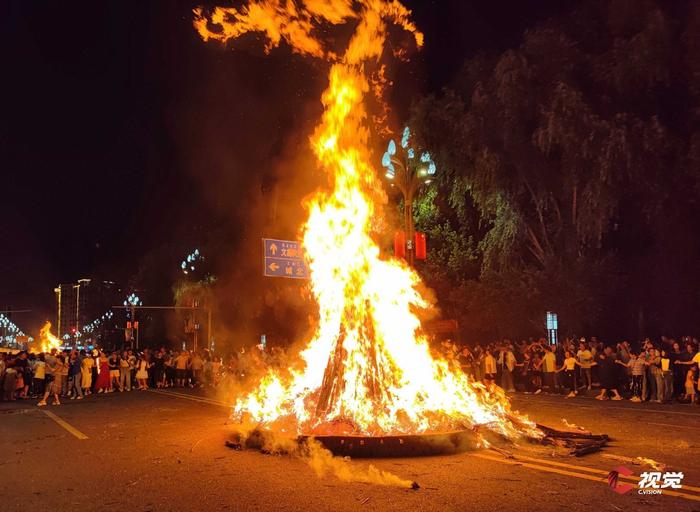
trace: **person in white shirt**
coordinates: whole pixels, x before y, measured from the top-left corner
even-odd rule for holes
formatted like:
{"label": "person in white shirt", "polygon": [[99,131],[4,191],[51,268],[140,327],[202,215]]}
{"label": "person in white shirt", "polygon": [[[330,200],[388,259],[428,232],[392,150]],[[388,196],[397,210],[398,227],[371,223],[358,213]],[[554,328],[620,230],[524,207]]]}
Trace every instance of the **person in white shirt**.
{"label": "person in white shirt", "polygon": [[576,355],[581,371],[582,386],[586,386],[587,390],[591,391],[592,379],[591,368],[593,361],[593,354],[586,346],[584,342],[579,343],[579,349]]}
{"label": "person in white shirt", "polygon": [[570,392],[567,396],[567,398],[574,398],[577,394],[576,379],[575,372],[575,368],[579,363],[573,355],[571,351],[567,350],[565,353],[565,357],[563,365],[556,371],[558,372],[565,371],[565,376],[566,382],[569,388],[570,388]]}

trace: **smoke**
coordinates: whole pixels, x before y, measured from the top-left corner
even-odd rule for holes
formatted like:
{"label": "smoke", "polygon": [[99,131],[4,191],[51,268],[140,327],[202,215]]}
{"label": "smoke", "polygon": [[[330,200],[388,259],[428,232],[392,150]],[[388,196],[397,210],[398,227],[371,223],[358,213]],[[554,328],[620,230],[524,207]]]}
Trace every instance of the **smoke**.
{"label": "smoke", "polygon": [[240,445],[249,448],[257,448],[265,453],[289,455],[303,461],[312,469],[319,478],[333,476],[344,482],[354,482],[411,489],[419,489],[418,483],[400,477],[370,464],[365,468],[352,463],[349,457],[339,457],[334,455],[318,441],[311,437],[295,439],[281,433],[270,431],[262,431],[251,425],[243,424],[238,432]]}
{"label": "smoke", "polygon": [[303,446],[301,459],[309,465],[320,478],[330,474],[343,481],[369,483],[379,485],[412,488],[416,486],[415,482],[405,479],[386,471],[382,470],[371,464],[365,469],[352,465],[349,458],[341,458],[335,456],[319,442],[312,438],[308,438]]}

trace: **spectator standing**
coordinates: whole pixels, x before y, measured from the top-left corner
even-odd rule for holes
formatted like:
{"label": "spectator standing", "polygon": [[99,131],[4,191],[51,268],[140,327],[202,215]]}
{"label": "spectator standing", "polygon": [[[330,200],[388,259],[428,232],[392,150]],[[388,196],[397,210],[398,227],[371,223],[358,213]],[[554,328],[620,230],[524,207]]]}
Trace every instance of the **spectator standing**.
{"label": "spectator standing", "polygon": [[473,367],[474,377],[475,381],[482,381],[484,376],[483,365],[483,360],[484,354],[481,345],[477,343],[472,352],[473,358],[473,362],[472,369]]}
{"label": "spectator standing", "polygon": [[131,370],[130,374],[130,378],[132,389],[135,385],[135,373],[137,365],[137,359],[132,349],[128,349],[127,352],[127,358]]}
{"label": "spectator standing", "polygon": [[164,381],[164,387],[174,387],[176,379],[176,373],[174,359],[173,355],[169,352],[164,359],[164,374],[165,372]]}
{"label": "spectator standing", "polygon": [[119,370],[120,374],[119,385],[120,392],[127,391],[131,391],[131,372],[132,370],[129,361],[127,353],[122,353],[119,362]]}
{"label": "spectator standing", "polygon": [[111,388],[111,384],[109,360],[104,352],[99,352],[99,356],[97,361],[98,367],[98,376],[95,383],[95,388],[97,391],[97,393],[103,393],[109,392]]}
{"label": "spectator standing", "polygon": [[165,366],[164,351],[160,350],[156,352],[153,362],[153,371],[155,383],[155,388],[160,388],[164,387],[165,379]]}
{"label": "spectator standing", "polygon": [[223,366],[221,357],[213,356],[212,359],[211,366],[212,376],[211,385],[215,387],[218,385],[221,373],[222,366]]}
{"label": "spectator standing", "polygon": [[660,352],[660,361],[661,365],[660,370],[663,386],[662,384],[663,391],[661,398],[662,402],[669,403],[673,401],[673,375],[671,369],[670,358],[667,349],[662,348]]}
{"label": "spectator standing", "polygon": [[95,361],[92,355],[81,350],[81,355],[83,355],[81,366],[81,384],[83,391],[86,396],[91,394],[92,383],[93,369],[95,365]]}
{"label": "spectator standing", "polygon": [[52,395],[54,396],[53,406],[61,405],[59,398],[63,388],[63,384],[64,368],[66,368],[65,359],[62,353],[47,360],[46,370],[52,377],[50,382],[47,382],[47,388],[41,401],[36,405],[41,406],[46,406],[48,397]]}
{"label": "spectator standing", "polygon": [[551,347],[545,347],[545,351],[542,360],[542,371],[544,382],[544,386],[550,394],[556,391],[556,373],[557,367],[556,356]]}
{"label": "spectator standing", "polygon": [[542,390],[542,381],[543,371],[542,373],[543,360],[541,356],[539,351],[534,350],[532,356],[531,364],[530,369],[530,376],[534,391],[533,390],[534,394],[539,394]]}
{"label": "spectator standing", "polygon": [[119,388],[120,371],[119,370],[119,359],[117,351],[111,353],[108,359],[108,364],[110,381],[109,388],[107,392],[113,392],[115,388]]}
{"label": "spectator standing", "polygon": [[474,362],[474,358],[472,353],[466,345],[465,345],[459,353],[457,358],[459,363],[462,370],[468,377],[471,381],[474,377],[473,366]]}
{"label": "spectator standing", "polygon": [[62,396],[68,396],[69,392],[68,386],[69,366],[69,361],[67,355],[62,353],[59,357],[61,363],[60,367],[61,377],[61,384]]}
{"label": "spectator standing", "polygon": [[559,372],[564,371],[565,375],[565,381],[570,390],[570,391],[566,398],[572,398],[577,395],[576,378],[575,372],[578,362],[571,351],[567,350],[564,353],[564,360],[562,366],[556,371]]}
{"label": "spectator standing", "polygon": [[11,360],[7,362],[2,383],[3,396],[3,400],[8,401],[16,401],[17,376],[18,374],[15,364],[15,360]]}
{"label": "spectator standing", "polygon": [[83,399],[82,384],[82,362],[78,356],[78,352],[74,350],[70,355],[69,360],[69,391],[70,399]]}
{"label": "spectator standing", "polygon": [[174,361],[176,372],[176,383],[178,387],[184,387],[186,384],[188,368],[189,368],[189,356],[186,351],[182,351],[181,353],[176,356]]}
{"label": "spectator standing", "polygon": [[513,346],[508,345],[501,351],[498,362],[502,372],[501,377],[501,387],[505,390],[511,392],[515,392],[513,377],[513,372],[517,364],[517,361],[513,352]]}
{"label": "spectator standing", "polygon": [[148,376],[148,372],[149,364],[147,360],[143,354],[142,354],[141,358],[138,359],[137,364],[136,380],[137,380],[139,390],[148,390],[148,384],[147,386]]}
{"label": "spectator standing", "polygon": [[45,354],[41,352],[36,358],[34,362],[33,385],[34,397],[39,397],[44,395],[45,389],[45,379],[46,373]]}
{"label": "spectator standing", "polygon": [[593,355],[587,347],[585,343],[585,339],[581,337],[581,342],[579,345],[579,349],[576,355],[578,363],[580,367],[581,379],[581,387],[586,387],[586,389],[590,391],[592,386],[592,374],[591,369],[593,361]]}
{"label": "spectator standing", "polygon": [[664,383],[661,365],[661,353],[657,348],[653,347],[650,350],[649,365],[651,376],[655,384],[654,394],[650,398],[658,403],[662,403],[664,394]]}
{"label": "spectator standing", "polygon": [[680,347],[680,343],[673,339],[669,353],[671,370],[673,377],[673,396],[677,398],[685,394],[684,385],[686,376],[684,370],[684,366],[676,363],[683,360],[684,355]]}
{"label": "spectator standing", "polygon": [[29,387],[33,377],[30,365],[29,366],[28,355],[26,351],[22,351],[18,355],[15,361],[15,365],[17,372],[17,381],[18,397],[23,399],[28,397]]}
{"label": "spectator standing", "polygon": [[192,386],[201,386],[200,380],[201,380],[203,368],[203,361],[199,353],[195,351],[192,355],[190,360],[191,376],[192,376],[191,381]]}
{"label": "spectator standing", "polygon": [[628,363],[625,363],[621,360],[615,360],[616,363],[630,370],[631,374],[631,391],[632,395],[629,401],[636,402],[642,402],[642,396],[643,381],[645,377],[646,367],[646,361],[641,357],[637,356],[634,352],[630,352],[630,359]]}
{"label": "spectator standing", "polygon": [[685,397],[691,404],[696,402],[696,396],[695,381],[696,377],[697,367],[693,365],[687,371],[685,382]]}
{"label": "spectator standing", "polygon": [[599,355],[596,363],[599,369],[600,389],[600,394],[595,398],[599,400],[605,400],[609,399],[608,394],[610,390],[613,394],[612,400],[623,400],[622,396],[619,394],[618,389],[616,365],[616,360],[611,348],[607,346]]}
{"label": "spectator standing", "polygon": [[488,383],[494,383],[496,378],[497,366],[496,360],[492,353],[491,349],[486,348],[484,358],[484,380]]}

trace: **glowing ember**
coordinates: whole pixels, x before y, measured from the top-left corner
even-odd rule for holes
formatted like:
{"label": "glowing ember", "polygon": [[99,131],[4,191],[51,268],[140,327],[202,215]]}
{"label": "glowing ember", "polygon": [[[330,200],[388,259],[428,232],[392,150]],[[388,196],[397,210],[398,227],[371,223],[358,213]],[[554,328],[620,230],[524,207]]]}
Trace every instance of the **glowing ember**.
{"label": "glowing ember", "polygon": [[[319,163],[329,177],[329,191],[320,191],[304,202],[310,216],[301,230],[311,272],[311,289],[319,307],[319,322],[315,335],[300,354],[300,367],[286,372],[268,371],[254,391],[235,402],[233,415],[242,421],[264,424],[267,428],[298,433],[328,432],[329,428],[357,434],[419,433],[482,426],[511,438],[523,435],[542,437],[532,421],[513,412],[502,390],[473,382],[455,365],[432,355],[415,310],[431,306],[417,289],[419,277],[401,261],[383,258],[372,234],[379,212],[375,206],[387,200],[374,170],[368,144],[366,96],[382,79],[383,69],[379,62],[383,54],[388,24],[396,24],[412,34],[419,47],[423,36],[409,20],[409,11],[397,1],[379,0],[288,1],[259,0],[240,8],[217,8],[207,17],[201,9],[195,10],[195,26],[204,39],[230,40],[248,32],[263,32],[269,40],[267,50],[284,40],[297,52],[331,61],[329,85],[322,98],[325,112],[310,141]],[[314,34],[319,25],[337,24],[355,22],[355,30],[343,55],[336,55]]]}
{"label": "glowing ember", "polygon": [[61,344],[61,340],[55,336],[50,332],[51,327],[51,323],[47,321],[44,326],[40,330],[39,336],[40,346],[40,352],[44,352],[47,353],[51,351],[51,349],[60,349]]}

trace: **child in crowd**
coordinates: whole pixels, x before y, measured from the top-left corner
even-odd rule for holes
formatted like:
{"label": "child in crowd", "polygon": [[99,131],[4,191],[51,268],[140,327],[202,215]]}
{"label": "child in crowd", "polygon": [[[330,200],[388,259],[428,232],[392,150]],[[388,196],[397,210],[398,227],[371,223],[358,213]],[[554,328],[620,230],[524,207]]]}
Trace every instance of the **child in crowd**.
{"label": "child in crowd", "polygon": [[642,402],[642,394],[644,378],[646,373],[646,367],[647,367],[645,359],[639,356],[634,352],[630,352],[630,359],[628,363],[625,363],[619,360],[615,361],[616,363],[629,369],[631,373],[631,380],[632,378],[631,386],[632,396],[629,401],[636,402]]}
{"label": "child in crowd", "polygon": [[[686,376],[685,387],[685,399],[691,403],[695,403],[696,399],[695,381],[697,370],[697,368],[694,364],[687,372]],[[698,385],[700,388],[700,383]]]}

